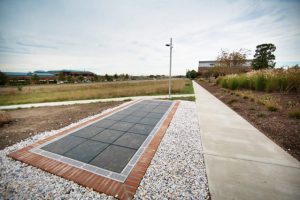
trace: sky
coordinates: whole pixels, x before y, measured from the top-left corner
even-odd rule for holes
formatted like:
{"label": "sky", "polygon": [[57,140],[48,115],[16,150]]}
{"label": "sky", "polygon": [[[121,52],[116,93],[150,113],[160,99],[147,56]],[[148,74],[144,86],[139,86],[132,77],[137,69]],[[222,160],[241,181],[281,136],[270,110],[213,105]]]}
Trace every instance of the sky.
{"label": "sky", "polygon": [[172,74],[176,75],[185,74],[188,69],[197,69],[198,60],[215,60],[222,48],[231,51],[243,48],[251,50],[248,58],[252,60],[256,45],[264,43],[272,43],[276,45],[277,49],[275,53],[277,66],[300,63],[300,0],[266,0],[262,1],[242,0],[221,0],[217,1],[205,0],[100,0],[35,0],[0,0],[0,71],[26,72],[38,70],[48,70],[71,69],[91,71],[98,74],[104,74],[127,73],[133,75],[168,74],[169,66],[169,48],[164,45],[173,37],[173,47]]}

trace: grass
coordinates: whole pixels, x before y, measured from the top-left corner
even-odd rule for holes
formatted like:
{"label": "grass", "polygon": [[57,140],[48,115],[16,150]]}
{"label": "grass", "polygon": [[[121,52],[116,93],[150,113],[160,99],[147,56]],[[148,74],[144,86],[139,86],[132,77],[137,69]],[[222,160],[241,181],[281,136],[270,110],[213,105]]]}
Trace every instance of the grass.
{"label": "grass", "polygon": [[262,118],[266,117],[266,114],[261,112],[260,112],[256,114],[256,116]]}
{"label": "grass", "polygon": [[[272,96],[267,94],[265,95],[260,95],[258,96],[254,94],[251,90],[239,90],[231,92],[232,94],[233,95],[242,97],[244,99],[249,99],[249,100],[260,104],[265,106],[268,110],[274,112],[279,110],[280,108],[278,101],[280,101],[279,100]],[[231,104],[237,101],[236,99],[232,99],[227,103]]]}
{"label": "grass", "polygon": [[238,100],[236,99],[232,99],[227,102],[228,104],[232,104],[238,102]]}
{"label": "grass", "polygon": [[274,112],[279,110],[279,107],[278,100],[271,96],[267,95],[263,95],[256,99],[257,102],[263,105],[270,111]]}
{"label": "grass", "polygon": [[282,69],[278,69],[262,70],[249,72],[245,74],[233,75],[229,75],[222,77],[218,78],[217,84],[224,88],[227,88],[231,90],[242,89],[246,89],[259,91],[274,92],[300,92],[300,68],[292,68],[286,70]]}
{"label": "grass", "polygon": [[[119,82],[97,83],[75,84],[47,85],[24,86],[21,91],[14,87],[8,87],[0,88],[0,105],[6,105],[21,104],[32,103],[49,102],[73,100],[108,98],[132,96],[151,95],[163,95],[168,93],[168,80],[159,80],[157,81],[137,81]],[[191,80],[185,79],[172,79],[172,94],[192,94],[194,93],[192,84]]]}
{"label": "grass", "polygon": [[195,101],[195,96],[191,96],[187,97],[172,97],[171,99],[167,98],[162,98],[162,100],[178,100],[191,101]]}
{"label": "grass", "polygon": [[0,126],[2,126],[4,124],[8,123],[12,121],[12,119],[9,113],[4,111],[0,111]]}
{"label": "grass", "polygon": [[290,111],[288,114],[289,117],[291,118],[300,119],[300,110],[292,110],[294,111]]}

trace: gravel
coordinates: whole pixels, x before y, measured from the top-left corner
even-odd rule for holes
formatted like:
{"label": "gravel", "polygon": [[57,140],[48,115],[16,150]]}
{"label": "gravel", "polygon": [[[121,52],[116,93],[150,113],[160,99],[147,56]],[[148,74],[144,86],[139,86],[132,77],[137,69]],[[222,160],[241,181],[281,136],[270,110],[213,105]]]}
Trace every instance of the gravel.
{"label": "gravel", "polygon": [[135,199],[209,199],[207,178],[203,158],[203,153],[201,144],[200,131],[196,110],[196,106],[194,102],[181,101],[181,102],[165,135],[139,187],[135,196]]}
{"label": "gravel", "polygon": [[[199,129],[196,113],[196,106],[194,102],[190,102],[182,101],[163,139],[161,144],[136,193],[135,199],[208,199],[208,187],[202,151]],[[41,139],[45,138],[95,117],[96,116],[92,116],[59,130],[55,130],[41,133],[0,151],[0,199],[114,199],[113,197],[98,193],[75,183],[51,174],[21,162],[12,159],[6,156],[11,152],[31,144]],[[109,109],[101,113],[102,114],[113,110]]]}

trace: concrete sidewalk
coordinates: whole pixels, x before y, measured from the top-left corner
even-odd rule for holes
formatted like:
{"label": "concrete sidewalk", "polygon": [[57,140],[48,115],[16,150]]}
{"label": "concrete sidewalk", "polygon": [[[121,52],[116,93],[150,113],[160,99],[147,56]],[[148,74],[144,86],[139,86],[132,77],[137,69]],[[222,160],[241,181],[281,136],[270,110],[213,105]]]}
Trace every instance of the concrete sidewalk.
{"label": "concrete sidewalk", "polygon": [[202,140],[210,193],[213,200],[226,199],[264,199],[300,199],[300,162],[291,156],[282,149],[244,119],[195,82],[193,82],[195,93]]}
{"label": "concrete sidewalk", "polygon": [[[0,106],[0,110],[16,109],[21,108],[41,107],[52,106],[70,105],[77,104],[83,104],[101,102],[118,101],[122,101],[130,99],[130,100],[147,99],[157,99],[168,98],[168,95],[157,95],[155,96],[137,96],[114,98],[99,99],[83,100],[68,101],[54,102],[39,103],[25,104],[21,104],[4,106]],[[193,94],[180,94],[176,95],[171,95],[171,97],[187,97],[196,96]]]}

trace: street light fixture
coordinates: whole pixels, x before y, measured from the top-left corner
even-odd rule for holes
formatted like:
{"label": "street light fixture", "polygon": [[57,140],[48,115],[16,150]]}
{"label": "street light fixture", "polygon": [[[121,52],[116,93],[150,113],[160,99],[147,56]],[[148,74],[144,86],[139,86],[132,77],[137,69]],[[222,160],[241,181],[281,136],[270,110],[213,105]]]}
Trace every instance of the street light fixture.
{"label": "street light fixture", "polygon": [[165,45],[168,47],[170,47],[170,61],[169,76],[169,99],[171,99],[171,74],[172,60],[172,49],[173,47],[172,42],[172,38],[170,38],[170,43]]}

